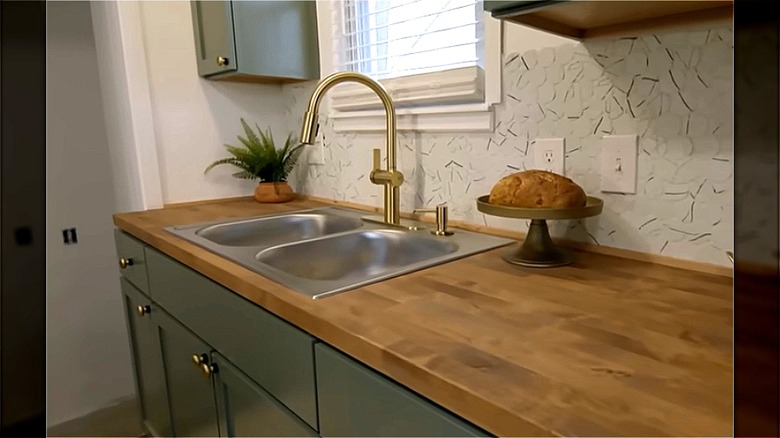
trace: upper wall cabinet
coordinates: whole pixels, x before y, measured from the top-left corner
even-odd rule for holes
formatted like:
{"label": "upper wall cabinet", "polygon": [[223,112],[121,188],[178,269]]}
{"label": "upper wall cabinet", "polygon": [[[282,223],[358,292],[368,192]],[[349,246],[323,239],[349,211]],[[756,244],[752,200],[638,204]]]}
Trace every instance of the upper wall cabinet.
{"label": "upper wall cabinet", "polygon": [[191,5],[198,71],[199,75],[209,79],[245,82],[283,82],[319,79],[319,62],[316,11],[316,3],[308,1],[192,1]]}
{"label": "upper wall cabinet", "polygon": [[603,35],[684,24],[728,19],[733,16],[733,1],[696,0],[692,1],[651,1],[643,0],[597,1],[535,0],[513,1],[498,1],[484,0],[484,9],[494,17],[537,28],[560,35],[584,39]]}

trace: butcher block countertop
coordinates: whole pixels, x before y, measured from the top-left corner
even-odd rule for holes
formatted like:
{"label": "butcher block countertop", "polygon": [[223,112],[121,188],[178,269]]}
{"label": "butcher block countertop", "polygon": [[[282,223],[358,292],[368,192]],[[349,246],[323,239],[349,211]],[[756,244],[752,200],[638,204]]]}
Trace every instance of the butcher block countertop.
{"label": "butcher block countertop", "polygon": [[328,205],[310,200],[298,200],[284,204],[259,204],[248,198],[188,204],[113,216],[116,226],[269,311],[490,432],[502,436],[559,435],[638,436],[719,436],[732,434],[733,351],[732,278],[580,251],[573,266],[550,269],[528,269],[508,264],[500,258],[501,248],[315,301],[164,231],[164,227],[298,210]]}

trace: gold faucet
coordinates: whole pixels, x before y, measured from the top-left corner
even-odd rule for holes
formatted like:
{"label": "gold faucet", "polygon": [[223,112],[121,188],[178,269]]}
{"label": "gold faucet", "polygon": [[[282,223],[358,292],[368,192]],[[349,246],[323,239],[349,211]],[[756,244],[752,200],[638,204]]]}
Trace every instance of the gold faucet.
{"label": "gold faucet", "polygon": [[344,82],[356,82],[365,85],[377,94],[384,106],[386,117],[386,140],[387,170],[380,169],[380,149],[373,149],[373,168],[369,175],[370,181],[375,184],[384,186],[384,223],[399,225],[400,221],[399,188],[404,181],[403,174],[396,169],[396,112],[391,98],[383,86],[369,77],[355,72],[344,71],[334,73],[321,80],[312,94],[304,116],[301,134],[301,142],[310,145],[314,143],[317,133],[318,125],[316,121],[320,103],[325,93],[335,85]]}

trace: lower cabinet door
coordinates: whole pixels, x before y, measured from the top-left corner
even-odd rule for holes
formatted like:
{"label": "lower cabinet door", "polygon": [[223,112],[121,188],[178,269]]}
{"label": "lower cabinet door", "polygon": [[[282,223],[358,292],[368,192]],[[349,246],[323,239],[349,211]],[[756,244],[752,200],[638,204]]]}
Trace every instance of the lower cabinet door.
{"label": "lower cabinet door", "polygon": [[152,308],[150,299],[141,294],[127,279],[121,277],[120,281],[128,330],[138,397],[140,402],[143,425],[147,432],[154,436],[171,436],[171,422],[167,394],[158,341],[156,335],[151,313],[157,310]]}
{"label": "lower cabinet door", "polygon": [[211,357],[215,371],[215,385],[216,397],[219,415],[220,436],[227,437],[308,436],[317,436],[316,432],[263,389],[218,353],[214,352]]}
{"label": "lower cabinet door", "polygon": [[470,436],[490,436],[487,433],[345,355],[319,342],[315,347],[316,374],[320,432],[323,437],[344,436],[445,436],[449,437]]}
{"label": "lower cabinet door", "polygon": [[172,422],[173,435],[180,437],[198,437],[205,436],[214,437],[219,435],[216,406],[214,398],[213,381],[213,369],[210,360],[211,348],[181,324],[162,311],[153,312],[153,317],[157,327],[169,397]]}

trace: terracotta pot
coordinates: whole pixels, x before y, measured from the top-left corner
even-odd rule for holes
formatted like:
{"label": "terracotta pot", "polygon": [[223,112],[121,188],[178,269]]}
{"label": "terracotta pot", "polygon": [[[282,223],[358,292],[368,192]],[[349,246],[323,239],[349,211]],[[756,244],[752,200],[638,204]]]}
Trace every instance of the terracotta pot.
{"label": "terracotta pot", "polygon": [[294,199],[295,195],[294,192],[287,182],[260,182],[254,191],[254,198],[257,202],[266,203],[279,203],[288,202]]}

